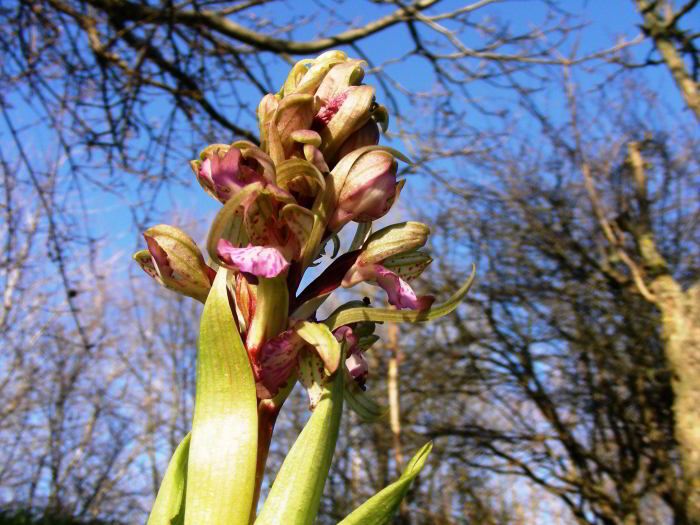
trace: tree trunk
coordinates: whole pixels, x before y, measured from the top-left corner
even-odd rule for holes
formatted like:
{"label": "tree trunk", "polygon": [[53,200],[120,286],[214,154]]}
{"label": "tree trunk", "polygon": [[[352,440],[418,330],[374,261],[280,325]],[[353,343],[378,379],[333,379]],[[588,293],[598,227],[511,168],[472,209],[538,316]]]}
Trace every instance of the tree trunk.
{"label": "tree trunk", "polygon": [[650,288],[658,299],[658,305],[662,314],[662,325],[666,356],[672,372],[672,384],[674,395],[674,430],[676,439],[679,445],[683,470],[688,521],[692,524],[700,524],[700,283],[696,283],[684,293],[679,284],[668,275],[664,275],[653,281]]}

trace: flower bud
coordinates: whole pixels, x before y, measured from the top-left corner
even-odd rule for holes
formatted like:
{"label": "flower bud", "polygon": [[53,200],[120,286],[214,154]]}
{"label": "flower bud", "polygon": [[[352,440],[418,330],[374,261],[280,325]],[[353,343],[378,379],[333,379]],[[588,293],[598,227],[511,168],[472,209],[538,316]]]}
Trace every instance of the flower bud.
{"label": "flower bud", "polygon": [[340,147],[336,155],[336,158],[340,159],[351,152],[365,146],[378,145],[380,136],[378,125],[370,119],[365,125],[350,135]]}
{"label": "flower bud", "polygon": [[[282,91],[284,96],[294,93],[301,94],[313,94],[326,77],[329,71],[346,61],[347,56],[344,52],[336,50],[331,50],[321,55],[313,60],[303,60],[298,62],[292,69],[286,80]],[[312,66],[307,68],[308,65]]]}
{"label": "flower bud", "polygon": [[216,273],[205,263],[202,255],[195,243],[187,234],[177,228],[167,225],[158,225],[147,230],[144,234],[148,247],[148,253],[144,250],[136,253],[133,257],[143,270],[165,287],[203,302],[205,302]]}
{"label": "flower bud", "polygon": [[216,199],[224,203],[241,188],[252,182],[262,180],[261,176],[254,168],[255,160],[246,160],[239,149],[226,145],[215,144],[207,148],[200,153],[200,160],[191,160],[190,165],[201,187]]}
{"label": "flower bud", "polygon": [[329,221],[328,226],[331,231],[338,232],[348,221],[366,222],[380,218],[388,212],[404,182],[397,183],[396,179],[397,163],[389,152],[378,150],[370,150],[358,155],[354,162],[340,163],[331,173],[331,180],[332,189],[335,193],[336,207]]}
{"label": "flower bud", "polygon": [[327,101],[313,118],[312,128],[321,135],[323,142],[320,148],[327,162],[332,165],[338,150],[347,139],[356,131],[364,126],[371,117],[375,102],[375,87],[362,85],[348,87]]}
{"label": "flower bud", "polygon": [[326,102],[343,92],[348,86],[359,86],[364,77],[363,65],[367,63],[359,59],[350,59],[334,66],[325,76],[316,91],[316,95]]}
{"label": "flower bud", "polygon": [[410,221],[392,225],[384,228],[372,234],[365,243],[362,252],[358,258],[357,263],[362,265],[376,263],[397,255],[413,251],[421,247],[425,244],[430,233],[430,228],[419,222]]}

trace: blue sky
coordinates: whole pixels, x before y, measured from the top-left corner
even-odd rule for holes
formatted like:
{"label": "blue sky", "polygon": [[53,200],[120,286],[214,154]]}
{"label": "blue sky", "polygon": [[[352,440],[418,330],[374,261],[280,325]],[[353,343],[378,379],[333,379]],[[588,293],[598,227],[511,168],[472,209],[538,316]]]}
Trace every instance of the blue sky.
{"label": "blue sky", "polygon": [[[132,178],[125,192],[118,194],[102,191],[95,186],[87,186],[83,197],[88,214],[88,222],[84,225],[92,237],[102,239],[102,258],[118,255],[128,265],[129,255],[139,243],[127,206],[136,200],[136,181]],[[582,31],[580,41],[569,41],[561,50],[566,53],[571,45],[578,45],[582,54],[609,47],[621,36],[630,40],[639,34],[639,17],[632,1],[571,0],[558,5],[583,16],[590,24]],[[156,222],[169,221],[173,215],[200,221],[199,231],[204,231],[206,221],[199,218],[212,216],[220,205],[199,189],[184,160],[181,166],[170,167],[180,176],[177,184],[165,184],[156,201],[161,216],[152,218]],[[40,118],[18,98],[11,94],[7,97],[15,103],[15,109],[11,112],[14,122],[26,126],[23,136],[26,145],[42,154],[31,160],[41,163],[51,159],[67,170],[49,125],[33,126]],[[476,20],[491,17],[507,21],[514,31],[537,27],[545,22],[547,11],[541,2],[513,1],[491,4],[473,13]],[[333,13],[317,16],[319,1],[293,2],[289,0],[258,11],[259,21],[267,17],[274,19],[283,4],[286,17],[291,11],[305,17],[314,12],[314,18],[298,30],[298,38],[312,38],[320,32],[331,32],[338,23],[333,21],[339,14]],[[411,47],[409,32],[402,24],[361,41],[358,47],[377,63],[383,63]],[[435,88],[432,75],[425,62],[415,58],[388,66],[387,70],[406,88],[415,92],[429,91]],[[678,108],[683,104],[666,68],[648,68],[640,72],[658,92],[668,93],[668,101]],[[362,2],[363,11],[345,14],[347,19],[358,25],[393,11],[393,7]],[[150,105],[154,126],[158,126],[170,109],[169,100],[156,97]],[[267,72],[277,88],[284,81],[288,65],[279,63]],[[539,95],[559,108],[563,100],[558,85]],[[421,118],[401,95],[397,94],[402,113],[408,119]],[[477,98],[493,96],[492,87],[475,83],[470,93]],[[491,124],[484,117],[467,111],[468,125],[477,127]],[[464,2],[449,1],[438,4],[441,12],[464,7]],[[631,51],[639,61],[648,53],[650,43],[646,42]],[[11,157],[17,157],[11,142],[5,139],[2,152]],[[413,191],[422,191],[425,180],[412,177]],[[259,93],[251,88],[249,93],[251,109],[257,105]],[[255,124],[251,118],[244,115],[241,125],[254,129]],[[76,201],[78,196],[74,188],[65,198],[67,202]],[[464,44],[478,46],[478,42],[467,34]],[[697,18],[699,9],[689,15],[689,26]],[[3,121],[0,125],[0,134],[7,138],[7,130]],[[216,142],[230,142],[237,137],[219,137]],[[364,81],[376,84],[370,73]],[[422,30],[423,37],[431,37],[430,31]],[[332,9],[338,6],[331,2],[324,4]],[[182,180],[190,180],[190,186],[182,185]],[[580,75],[581,82],[589,81],[585,75]],[[400,143],[392,142],[394,146],[405,150]],[[129,182],[131,174],[124,174],[124,180]],[[450,170],[452,166],[446,164],[443,169]],[[509,97],[508,92],[497,96]],[[444,27],[451,28],[448,20]]]}

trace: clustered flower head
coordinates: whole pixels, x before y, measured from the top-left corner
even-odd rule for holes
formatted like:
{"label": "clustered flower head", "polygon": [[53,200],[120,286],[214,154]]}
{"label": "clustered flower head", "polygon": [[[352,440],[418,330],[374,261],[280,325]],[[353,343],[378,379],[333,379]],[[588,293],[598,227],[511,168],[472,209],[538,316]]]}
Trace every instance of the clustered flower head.
{"label": "clustered flower head", "polygon": [[[145,233],[148,248],[133,255],[142,268],[166,287],[204,302],[219,267],[229,269],[228,284],[232,313],[250,359],[259,399],[274,398],[286,384],[299,378],[310,391],[312,406],[315,402],[311,386],[338,370],[340,356],[326,352],[320,338],[328,334],[345,345],[344,372],[356,385],[363,386],[369,369],[363,354],[377,339],[372,322],[356,322],[330,330],[316,321],[316,309],[332,290],[368,281],[386,290],[389,303],[399,309],[423,310],[429,308],[434,298],[417,296],[408,283],[428,266],[432,260],[422,249],[429,233],[428,227],[418,222],[404,222],[371,233],[370,224],[390,211],[405,181],[397,179],[398,162],[409,160],[393,149],[378,145],[380,133],[388,127],[388,111],[375,100],[375,88],[363,83],[365,62],[348,58],[342,51],[329,51],[314,59],[299,61],[292,69],[279,93],[264,95],[257,109],[261,145],[246,141],[209,145],[189,164],[202,188],[223,205],[212,225],[207,242],[210,265],[206,264],[194,242],[183,232],[171,226],[156,226]],[[333,262],[303,292],[298,289],[305,271],[323,254],[328,243],[334,244]],[[350,250],[337,258],[338,232],[351,222],[359,224]]]}

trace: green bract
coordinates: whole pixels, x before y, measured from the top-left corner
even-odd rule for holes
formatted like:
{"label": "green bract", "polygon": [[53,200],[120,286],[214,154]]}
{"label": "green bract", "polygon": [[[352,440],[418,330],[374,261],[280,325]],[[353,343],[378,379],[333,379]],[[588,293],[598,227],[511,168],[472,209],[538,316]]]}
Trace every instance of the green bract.
{"label": "green bract", "polygon": [[262,511],[255,523],[257,525],[311,525],[315,518],[337,440],[343,404],[343,374],[337,371],[334,378],[327,387],[323,387],[320,399],[309,420],[289,452],[273,484]]}
{"label": "green bract", "polygon": [[364,503],[339,523],[338,525],[382,525],[387,524],[398,507],[409,488],[411,483],[420,472],[432,448],[432,442],[429,442],[420,449],[410,461],[399,479],[375,495]]}
{"label": "green bract", "polygon": [[147,525],[179,525],[184,523],[184,507],[189,449],[191,433],[188,433],[178,446],[171,459],[150,514]]}
{"label": "green bract", "polygon": [[196,398],[187,472],[187,485],[185,505],[185,524],[218,525],[247,525],[253,496],[256,466],[257,434],[257,407],[254,381],[247,354],[235,325],[229,305],[226,285],[227,269],[219,269],[201,317],[196,380]]}

